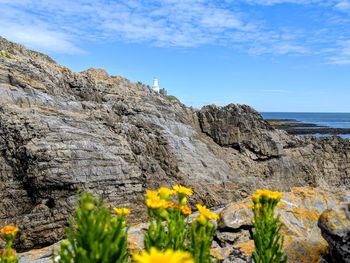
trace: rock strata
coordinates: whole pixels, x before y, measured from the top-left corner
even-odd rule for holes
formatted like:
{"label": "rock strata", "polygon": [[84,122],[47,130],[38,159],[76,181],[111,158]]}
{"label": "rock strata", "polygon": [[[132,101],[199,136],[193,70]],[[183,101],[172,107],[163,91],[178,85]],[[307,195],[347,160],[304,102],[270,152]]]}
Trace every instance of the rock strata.
{"label": "rock strata", "polygon": [[224,107],[218,107],[214,105],[203,107],[198,113],[200,123],[202,131],[210,136],[217,143],[222,146],[228,146],[242,150],[246,149],[264,158],[275,157],[281,156],[283,147],[278,138],[282,133],[278,134],[268,123],[263,120],[260,114],[250,107],[245,105],[241,105],[230,104]]}
{"label": "rock strata", "polygon": [[142,83],[135,84],[120,76],[110,76],[102,69],[91,69],[78,73],[56,63],[47,56],[0,38],[0,227],[6,224],[17,224],[21,229],[16,245],[17,249],[24,250],[51,244],[62,239],[67,220],[74,206],[75,195],[78,189],[91,192],[104,198],[109,206],[127,206],[133,209],[133,223],[145,219],[143,200],[145,189],[180,184],[193,188],[195,193],[191,204],[198,202],[211,207],[221,207],[231,201],[236,201],[247,197],[257,188],[268,188],[281,191],[287,191],[296,186],[308,186],[328,188],[350,188],[350,141],[337,138],[300,138],[289,136],[285,132],[273,129],[257,112],[248,106],[231,104],[225,107],[207,106],[199,110],[191,108],[155,93]]}

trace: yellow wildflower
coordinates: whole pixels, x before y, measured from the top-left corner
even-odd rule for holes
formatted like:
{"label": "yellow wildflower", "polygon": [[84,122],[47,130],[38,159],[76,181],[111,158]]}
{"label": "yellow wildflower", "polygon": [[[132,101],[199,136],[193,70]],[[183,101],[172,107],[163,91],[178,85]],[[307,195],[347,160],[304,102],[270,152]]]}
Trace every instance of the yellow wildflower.
{"label": "yellow wildflower", "polygon": [[151,199],[159,197],[158,192],[156,191],[150,190],[146,190],[146,197]]}
{"label": "yellow wildflower", "polygon": [[166,201],[167,200],[162,199],[158,196],[154,196],[156,197],[146,199],[146,203],[147,207],[151,208],[152,209],[164,208],[168,208],[170,202]]}
{"label": "yellow wildflower", "polygon": [[203,206],[199,204],[196,204],[197,208],[201,215],[202,215],[208,219],[212,219],[217,220],[219,219],[219,216],[215,213],[206,208],[206,206]]}
{"label": "yellow wildflower", "polygon": [[170,196],[174,194],[176,192],[173,190],[169,189],[165,187],[161,187],[160,189],[159,187],[158,193],[160,197],[164,199],[168,199],[169,197]]}
{"label": "yellow wildflower", "polygon": [[9,225],[4,227],[0,230],[0,234],[1,234],[5,237],[12,237],[16,236],[16,235],[19,230],[19,228],[14,226]]}
{"label": "yellow wildflower", "polygon": [[140,255],[136,254],[132,257],[136,263],[194,263],[194,261],[191,256],[190,253],[178,250],[179,251],[174,251],[169,249],[164,252],[160,251],[159,252],[156,248],[152,247],[149,252],[143,251]]}
{"label": "yellow wildflower", "polygon": [[179,208],[178,204],[174,203],[170,201],[167,201],[165,204],[164,208]]}
{"label": "yellow wildflower", "polygon": [[185,215],[190,215],[192,212],[190,208],[191,207],[186,206],[182,206],[181,209],[182,213]]}
{"label": "yellow wildflower", "polygon": [[185,206],[187,204],[187,200],[186,196],[183,196],[183,194],[180,198],[179,202],[179,206]]}
{"label": "yellow wildflower", "polygon": [[125,216],[130,214],[130,209],[126,208],[113,208],[114,212],[118,215],[121,216]]}
{"label": "yellow wildflower", "polygon": [[183,186],[179,185],[175,185],[174,187],[173,185],[173,191],[174,189],[177,193],[185,195],[192,196],[193,194],[193,192],[191,188],[187,188]]}
{"label": "yellow wildflower", "polygon": [[253,194],[252,199],[253,203],[264,202],[268,200],[274,200],[278,201],[281,199],[282,195],[280,192],[276,192],[268,190],[260,189],[259,189]]}

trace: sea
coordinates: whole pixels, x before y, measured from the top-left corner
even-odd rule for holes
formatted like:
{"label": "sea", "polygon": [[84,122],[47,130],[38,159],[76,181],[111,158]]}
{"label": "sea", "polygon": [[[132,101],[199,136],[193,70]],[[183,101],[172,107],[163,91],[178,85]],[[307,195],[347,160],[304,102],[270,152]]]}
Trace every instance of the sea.
{"label": "sea", "polygon": [[[324,126],[332,128],[350,128],[350,113],[308,113],[300,112],[296,113],[292,112],[262,112],[263,119],[278,119],[295,120],[299,122],[306,123],[310,123],[315,124],[319,126]],[[344,138],[350,138],[350,134],[342,134],[337,136]],[[330,136],[333,134],[316,134],[314,136]]]}

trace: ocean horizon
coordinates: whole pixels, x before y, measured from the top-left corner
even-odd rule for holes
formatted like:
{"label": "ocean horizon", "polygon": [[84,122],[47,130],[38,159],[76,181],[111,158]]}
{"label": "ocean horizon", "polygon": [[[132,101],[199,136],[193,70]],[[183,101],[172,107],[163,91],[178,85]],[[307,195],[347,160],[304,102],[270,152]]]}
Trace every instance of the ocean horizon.
{"label": "ocean horizon", "polygon": [[330,112],[326,113],[300,112],[261,112],[264,119],[284,119],[293,120],[304,123],[310,123],[315,124],[319,126],[324,126],[332,128],[350,128],[350,113],[336,113]]}
{"label": "ocean horizon", "polygon": [[[350,113],[344,113],[326,112],[322,113],[318,112],[260,112],[264,119],[289,120],[303,123],[307,123],[314,124],[320,126],[332,128],[339,128],[350,129]],[[339,135],[331,134],[313,134],[313,136],[321,137],[322,136],[337,136],[348,139],[350,138],[350,134],[337,134]]]}

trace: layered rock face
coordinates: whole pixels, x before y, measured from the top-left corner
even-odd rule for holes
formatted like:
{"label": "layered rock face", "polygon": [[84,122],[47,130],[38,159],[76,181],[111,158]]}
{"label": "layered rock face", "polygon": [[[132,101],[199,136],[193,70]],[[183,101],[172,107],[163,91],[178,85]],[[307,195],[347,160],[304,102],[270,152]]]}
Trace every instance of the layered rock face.
{"label": "layered rock face", "polygon": [[231,104],[225,107],[206,106],[201,109],[198,113],[200,123],[202,131],[212,138],[218,144],[222,146],[235,148],[241,151],[249,151],[255,154],[259,158],[263,159],[281,156],[283,147],[280,141],[280,137],[283,137],[284,134],[272,129],[262,118],[260,114],[248,106],[244,105],[237,105]]}
{"label": "layered rock face", "polygon": [[92,69],[77,74],[56,63],[46,56],[0,38],[0,226],[8,223],[17,224],[21,230],[17,248],[27,249],[52,243],[63,238],[67,219],[72,210],[76,193],[79,189],[89,191],[103,197],[110,206],[130,206],[134,211],[134,221],[143,220],[143,197],[145,189],[173,185],[179,183],[194,188],[194,202],[201,202],[211,207],[221,206],[231,201],[247,197],[257,188],[268,188],[287,191],[293,186],[350,187],[350,141],[337,138],[324,139],[291,137],[270,127],[255,110],[247,106],[231,104],[225,107],[209,106],[196,110],[166,99],[154,93],[144,85],[134,84],[122,77],[108,75],[105,71]]}

